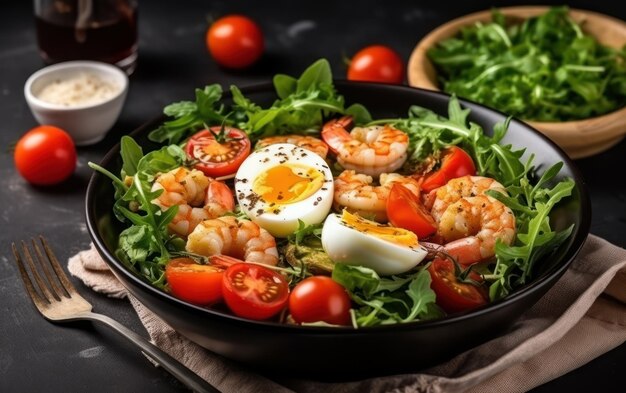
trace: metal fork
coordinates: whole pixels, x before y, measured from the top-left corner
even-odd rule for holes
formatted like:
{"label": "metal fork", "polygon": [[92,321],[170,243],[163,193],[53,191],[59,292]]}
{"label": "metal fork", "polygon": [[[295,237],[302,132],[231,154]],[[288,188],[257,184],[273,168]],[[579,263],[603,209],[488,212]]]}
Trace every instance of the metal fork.
{"label": "metal fork", "polygon": [[35,257],[33,257],[25,241],[21,241],[21,254],[16,244],[12,242],[12,248],[18,268],[26,289],[35,306],[46,319],[55,323],[82,320],[100,321],[112,328],[116,332],[136,345],[146,354],[190,389],[197,392],[218,392],[218,390],[166,353],[142,337],[105,315],[92,312],[92,305],[79,294],[62,269],[45,238],[38,236],[45,252],[45,256],[35,239],[31,239]]}

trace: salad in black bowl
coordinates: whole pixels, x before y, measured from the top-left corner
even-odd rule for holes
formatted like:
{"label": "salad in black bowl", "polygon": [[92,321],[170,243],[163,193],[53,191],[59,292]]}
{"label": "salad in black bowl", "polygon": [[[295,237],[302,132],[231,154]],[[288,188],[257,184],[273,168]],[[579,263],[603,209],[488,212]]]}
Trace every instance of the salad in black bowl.
{"label": "salad in black bowl", "polygon": [[563,152],[528,126],[487,108],[438,93],[404,87],[362,83],[333,82],[328,63],[320,59],[297,78],[277,74],[273,84],[225,93],[216,85],[196,90],[196,100],[166,106],[165,115],[126,137],[97,165],[87,193],[87,226],[100,253],[130,292],[178,331],[199,344],[225,356],[264,368],[282,369],[320,378],[342,377],[412,371],[437,363],[494,336],[543,295],[565,270],[583,244],[589,229],[590,207],[581,177]]}

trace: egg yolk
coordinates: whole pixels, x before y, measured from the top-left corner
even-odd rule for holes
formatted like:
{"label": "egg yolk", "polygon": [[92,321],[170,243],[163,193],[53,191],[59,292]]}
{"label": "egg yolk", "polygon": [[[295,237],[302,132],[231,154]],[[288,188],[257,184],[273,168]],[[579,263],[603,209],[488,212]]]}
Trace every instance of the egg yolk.
{"label": "egg yolk", "polygon": [[354,229],[365,234],[370,235],[397,244],[408,246],[418,246],[418,239],[416,234],[408,230],[381,224],[374,221],[368,220],[358,215],[349,213],[346,209],[342,214],[342,222]]}
{"label": "egg yolk", "polygon": [[287,204],[297,202],[307,198],[320,189],[324,182],[324,177],[322,173],[315,169],[304,165],[292,164],[282,164],[273,167],[262,173],[254,180],[253,191],[262,197],[267,203],[282,204]]}

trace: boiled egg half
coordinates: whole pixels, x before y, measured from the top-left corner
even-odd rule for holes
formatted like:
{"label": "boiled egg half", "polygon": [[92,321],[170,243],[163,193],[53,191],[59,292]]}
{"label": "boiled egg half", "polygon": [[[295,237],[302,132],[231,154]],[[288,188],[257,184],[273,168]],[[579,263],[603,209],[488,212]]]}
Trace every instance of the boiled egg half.
{"label": "boiled egg half", "polygon": [[330,210],[333,200],[333,179],[331,171],[325,161],[316,154],[292,144],[281,143],[268,146],[254,152],[244,161],[238,170],[235,179],[235,187],[236,197],[243,212],[253,221],[276,237],[286,237],[298,228],[298,219],[309,225],[323,222]]}
{"label": "boiled egg half", "polygon": [[322,246],[333,262],[364,266],[372,269],[381,275],[391,275],[403,273],[418,265],[427,256],[427,251],[418,244],[417,236],[411,231],[382,224],[369,220],[344,210],[341,215],[331,214],[325,220],[322,231]]}

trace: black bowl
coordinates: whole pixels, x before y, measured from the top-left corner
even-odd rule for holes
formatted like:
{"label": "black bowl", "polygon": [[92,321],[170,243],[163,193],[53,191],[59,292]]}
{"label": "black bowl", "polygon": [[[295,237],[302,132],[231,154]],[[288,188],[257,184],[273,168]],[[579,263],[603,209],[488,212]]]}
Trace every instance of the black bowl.
{"label": "black bowl", "polygon": [[[505,298],[472,311],[453,315],[437,320],[359,329],[343,328],[305,327],[247,320],[219,311],[193,306],[151,286],[128,270],[114,255],[119,233],[123,228],[112,213],[114,191],[109,179],[98,173],[93,174],[87,190],[86,209],[88,229],[98,251],[125,287],[140,301],[184,336],[214,352],[257,368],[317,379],[349,379],[358,377],[417,371],[444,361],[465,350],[495,337],[508,327],[549,289],[565,271],[582,246],[588,234],[590,222],[590,203],[582,177],[566,154],[547,138],[521,121],[513,120],[503,143],[527,149],[527,154],[535,153],[535,163],[544,169],[561,160],[564,164],[559,176],[573,178],[577,185],[572,196],[553,210],[551,220],[558,230],[575,223],[574,233],[550,258],[540,261],[541,269],[536,280]],[[410,105],[416,104],[446,115],[449,96],[442,93],[401,86],[361,83],[337,82],[336,86],[348,103],[359,102],[371,110],[375,118],[405,116]],[[477,104],[461,100],[463,106],[471,109],[470,119],[489,131],[494,124],[506,119],[504,114]],[[270,84],[244,89],[244,93],[254,101],[269,104],[277,97]],[[159,118],[143,126],[131,134],[147,151],[158,147],[147,140],[147,133],[164,120]],[[106,156],[101,165],[113,173],[120,173],[121,163],[118,144]]]}

